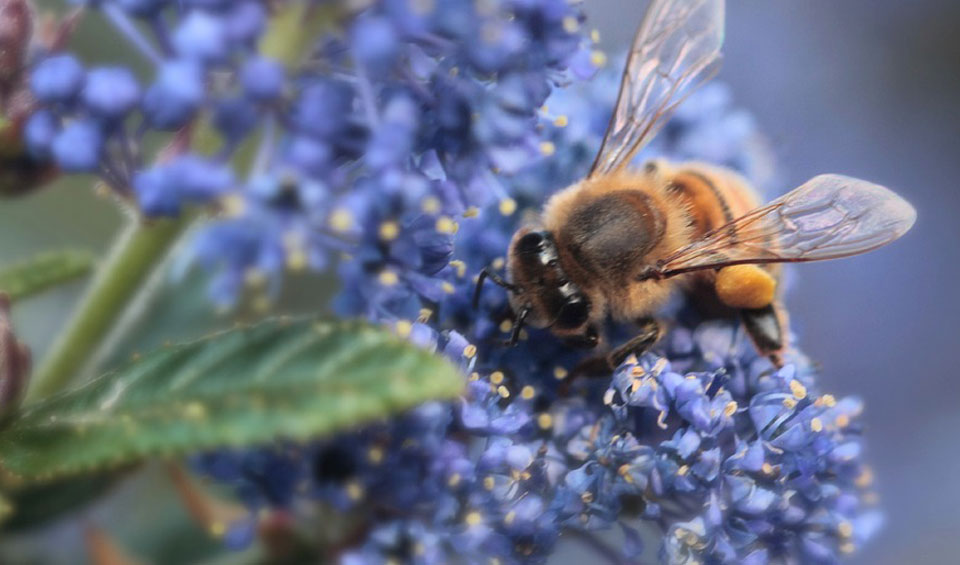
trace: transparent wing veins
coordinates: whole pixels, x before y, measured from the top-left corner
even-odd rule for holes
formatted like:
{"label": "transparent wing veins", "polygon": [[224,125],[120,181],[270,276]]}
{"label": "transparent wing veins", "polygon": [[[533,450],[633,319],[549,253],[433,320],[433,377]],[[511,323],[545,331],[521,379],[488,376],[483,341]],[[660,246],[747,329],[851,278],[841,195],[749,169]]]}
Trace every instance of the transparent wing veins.
{"label": "transparent wing veins", "polygon": [[668,277],[692,271],[748,263],[800,262],[824,260],[844,257],[869,251],[897,239],[915,223],[916,213],[910,204],[888,189],[865,181],[838,175],[820,175],[782,197],[731,222],[672,254],[657,266],[658,276]]}
{"label": "transparent wing veins", "polygon": [[719,67],[723,30],[724,0],[654,0],[648,10],[634,40],[626,65],[616,106],[604,139],[589,176],[613,172],[627,165],[642,147],[653,138],[674,112],[677,107],[694,89],[714,76]]}

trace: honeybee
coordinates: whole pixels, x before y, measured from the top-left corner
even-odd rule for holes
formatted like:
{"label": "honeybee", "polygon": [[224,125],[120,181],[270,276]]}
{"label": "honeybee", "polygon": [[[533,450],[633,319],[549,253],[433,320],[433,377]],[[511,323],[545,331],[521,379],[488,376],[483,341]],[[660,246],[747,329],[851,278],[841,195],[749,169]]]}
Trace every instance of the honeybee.
{"label": "honeybee", "polygon": [[599,329],[606,318],[638,324],[638,335],[600,358],[615,368],[631,353],[640,354],[656,343],[662,326],[653,316],[675,289],[686,290],[706,311],[722,315],[738,315],[759,352],[781,366],[785,343],[785,313],[777,293],[780,263],[828,260],[866,252],[899,238],[914,224],[916,213],[910,204],[885,187],[841,175],[820,175],[765,206],[745,179],[733,171],[701,163],[673,163],[655,160],[636,170],[629,166],[634,157],[659,131],[686,96],[714,76],[720,63],[724,13],[723,0],[653,0],[635,37],[623,75],[618,99],[598,155],[585,179],[553,195],[544,206],[540,223],[517,230],[507,252],[507,281],[488,268],[478,278],[475,300],[486,277],[508,290],[515,319],[509,345],[516,344],[524,324],[547,329],[572,346],[596,349],[604,340]]}

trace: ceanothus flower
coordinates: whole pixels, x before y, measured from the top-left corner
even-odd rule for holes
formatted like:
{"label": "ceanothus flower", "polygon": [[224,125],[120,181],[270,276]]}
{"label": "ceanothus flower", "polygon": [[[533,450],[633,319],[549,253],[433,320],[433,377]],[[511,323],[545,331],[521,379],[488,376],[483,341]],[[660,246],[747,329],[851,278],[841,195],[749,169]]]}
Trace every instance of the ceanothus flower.
{"label": "ceanothus flower", "polygon": [[[651,353],[627,359],[608,379],[572,379],[571,371],[583,357],[541,330],[522,330],[517,348],[501,347],[514,326],[503,289],[486,287],[472,307],[476,276],[485,266],[501,269],[510,237],[550,194],[582,178],[598,148],[617,94],[619,63],[590,79],[606,59],[582,32],[584,18],[576,4],[563,0],[418,1],[374,0],[339,20],[339,29],[316,36],[298,64],[269,58],[257,46],[270,24],[272,3],[250,0],[101,0],[90,5],[101,11],[153,67],[142,84],[125,68],[107,66],[88,69],[67,53],[38,53],[29,82],[39,105],[25,127],[26,144],[36,159],[49,159],[65,171],[95,173],[147,216],[175,216],[196,205],[217,211],[216,218],[201,225],[178,266],[212,272],[211,300],[230,307],[253,285],[277,295],[288,270],[336,271],[342,287],[331,305],[340,316],[367,318],[457,365],[465,376],[465,394],[456,402],[431,402],[401,416],[314,443],[208,453],[194,458],[194,467],[234,489],[251,513],[228,528],[224,543],[243,548],[256,534],[260,512],[269,507],[297,517],[319,504],[348,515],[358,530],[332,558],[344,563],[539,563],[547,561],[561,536],[574,532],[588,539],[614,527],[622,530],[624,560],[659,558],[666,563],[832,562],[866,541],[878,528],[858,424],[861,402],[823,393],[808,360],[795,352],[780,371],[755,353],[734,320],[704,320],[678,298],[667,310],[676,323]],[[688,98],[643,156],[706,161],[736,169],[764,191],[775,181],[767,149],[749,114],[733,106],[728,88],[713,83]],[[142,141],[155,131],[177,131],[170,147],[151,163]],[[657,547],[642,547],[641,529],[653,529],[663,537]],[[213,147],[198,147],[194,132],[217,140]],[[610,327],[613,336],[627,335],[628,328]]]}

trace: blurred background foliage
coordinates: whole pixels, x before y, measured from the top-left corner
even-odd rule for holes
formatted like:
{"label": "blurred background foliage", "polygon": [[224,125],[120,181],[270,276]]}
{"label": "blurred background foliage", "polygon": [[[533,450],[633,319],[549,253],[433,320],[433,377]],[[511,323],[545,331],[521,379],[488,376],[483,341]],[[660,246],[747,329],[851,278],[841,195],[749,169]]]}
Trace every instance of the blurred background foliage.
{"label": "blurred background foliage", "polygon": [[[782,192],[822,172],[846,173],[886,185],[908,198],[918,209],[919,221],[907,238],[879,252],[838,262],[804,266],[787,302],[804,349],[824,366],[824,387],[840,394],[859,394],[866,400],[870,452],[887,516],[886,533],[855,557],[856,564],[952,563],[960,549],[960,483],[960,452],[956,449],[960,418],[960,381],[952,354],[960,345],[960,297],[955,289],[960,272],[960,189],[960,160],[955,156],[960,128],[960,5],[953,0],[808,0],[739,0],[728,3],[726,59],[720,79],[730,84],[738,104],[750,110],[771,139],[781,167]],[[51,248],[84,248],[102,254],[123,221],[113,204],[92,195],[91,180],[71,177],[28,199],[0,201],[0,266]],[[165,474],[155,470],[122,486],[112,502],[95,509],[93,517],[115,525],[132,548],[146,551],[151,543],[140,534],[155,530],[163,519],[188,524],[182,510],[171,503]],[[170,337],[184,338],[231,321],[229,316],[217,316],[196,293],[186,297],[180,290],[145,312],[148,323],[121,351],[157,344]],[[13,315],[21,336],[40,357],[83,287],[80,281],[17,305]],[[586,9],[610,53],[626,46],[642,12],[641,2],[628,18],[621,0],[586,0]],[[100,20],[87,18],[74,43],[86,60],[137,62]],[[317,303],[328,287],[323,281],[296,277],[278,309],[294,310],[302,299]],[[82,535],[78,527],[59,528],[57,543],[44,545],[66,551]],[[165,543],[200,547],[205,534],[186,527],[182,537]],[[147,512],[117,514],[132,496]],[[38,0],[40,9],[63,9],[56,0]],[[184,556],[155,553],[164,562],[183,562]],[[19,549],[4,543],[8,560]],[[65,553],[66,562],[76,562],[76,554]]]}

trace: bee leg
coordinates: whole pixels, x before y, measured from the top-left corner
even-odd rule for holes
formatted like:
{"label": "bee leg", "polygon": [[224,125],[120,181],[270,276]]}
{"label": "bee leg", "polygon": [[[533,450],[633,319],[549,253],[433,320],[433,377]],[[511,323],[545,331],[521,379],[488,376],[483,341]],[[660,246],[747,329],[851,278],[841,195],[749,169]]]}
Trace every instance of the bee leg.
{"label": "bee leg", "polygon": [[659,322],[653,318],[643,318],[637,322],[639,329],[638,334],[625,343],[619,346],[609,353],[606,357],[608,365],[611,370],[617,368],[626,358],[632,354],[639,356],[646,352],[652,346],[657,342],[661,334],[661,327]]}
{"label": "bee leg", "polygon": [[759,353],[770,358],[774,365],[779,368],[783,366],[782,354],[785,346],[785,337],[783,333],[783,311],[775,302],[765,307],[756,309],[740,309],[740,315],[747,332]]}

